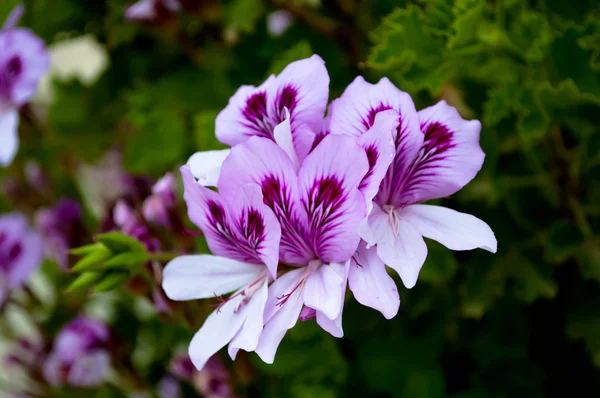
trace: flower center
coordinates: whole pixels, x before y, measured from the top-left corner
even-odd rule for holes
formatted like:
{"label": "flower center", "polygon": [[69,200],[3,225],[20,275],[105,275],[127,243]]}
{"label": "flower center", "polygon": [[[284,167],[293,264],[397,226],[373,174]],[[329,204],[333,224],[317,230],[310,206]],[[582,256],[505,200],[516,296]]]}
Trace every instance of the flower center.
{"label": "flower center", "polygon": [[20,243],[15,243],[9,242],[7,234],[4,232],[0,232],[0,270],[8,271],[10,266],[21,256],[23,249]]}
{"label": "flower center", "polygon": [[399,213],[401,213],[392,205],[388,204],[383,206],[383,210],[388,214],[390,225],[392,226],[392,230],[395,236],[399,235],[400,222],[402,218]]}

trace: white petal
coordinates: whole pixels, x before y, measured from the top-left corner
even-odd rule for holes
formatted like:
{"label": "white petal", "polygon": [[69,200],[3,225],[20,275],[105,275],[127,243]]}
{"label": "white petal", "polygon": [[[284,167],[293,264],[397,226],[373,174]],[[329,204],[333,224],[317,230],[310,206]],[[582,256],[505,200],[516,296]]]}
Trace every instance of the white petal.
{"label": "white petal", "polygon": [[406,207],[402,212],[402,217],[414,227],[421,235],[434,240],[453,250],[471,250],[476,248],[480,248],[495,253],[497,249],[497,241],[493,232],[489,226],[481,220],[471,215],[459,212],[445,207],[419,204]]}
{"label": "white petal", "polygon": [[17,109],[12,109],[3,110],[0,106],[0,165],[7,166],[12,162],[17,152],[19,142],[18,133],[18,124],[19,118]]}
{"label": "white petal", "polygon": [[220,173],[222,163],[229,154],[230,150],[228,148],[223,150],[218,150],[198,152],[191,156],[187,162],[190,166],[191,172],[201,185],[206,186],[216,186]]}
{"label": "white petal", "polygon": [[342,308],[338,316],[334,319],[329,319],[326,315],[319,311],[316,312],[316,320],[318,325],[333,336],[340,339],[344,335],[342,325],[343,303],[342,301]]}
{"label": "white petal", "polygon": [[216,310],[208,317],[203,325],[193,338],[189,347],[189,355],[191,360],[197,369],[201,370],[209,359],[217,352],[231,341],[243,324],[246,317],[248,306],[244,306],[237,313],[235,310],[238,305],[244,298],[241,294],[224,304],[220,309]]}
{"label": "white petal", "polygon": [[338,273],[336,267],[328,264],[322,265],[313,273],[307,278],[304,288],[304,304],[322,313],[332,320],[338,317],[341,311],[344,297],[343,290],[345,286],[345,278]]}
{"label": "white petal", "polygon": [[290,115],[288,109],[284,108],[286,117],[284,121],[277,125],[274,129],[274,137],[275,141],[286,153],[290,158],[296,169],[296,171],[299,167],[299,161],[294,144],[292,134],[290,120]]}
{"label": "white petal", "polygon": [[171,261],[165,268],[163,274],[163,288],[168,297],[172,300],[188,300],[213,297],[234,291],[256,280],[268,270],[262,265],[250,264],[226,258],[209,255],[188,255],[179,257]]}
{"label": "white petal", "polygon": [[265,326],[259,340],[258,346],[256,347],[255,351],[263,361],[269,364],[273,363],[277,349],[286,332],[296,324],[302,308],[301,292],[296,291],[281,307],[273,316]]}
{"label": "white petal", "polygon": [[370,210],[369,214],[359,225],[358,230],[361,237],[367,244],[369,246],[374,246],[384,237],[386,229],[390,227],[390,216],[382,210],[378,204],[372,203],[372,207]]}
{"label": "white petal", "polygon": [[427,256],[427,248],[422,236],[412,225],[407,222],[400,219],[396,229],[390,223],[381,226],[383,234],[382,238],[377,244],[377,253],[379,257],[387,265],[397,271],[406,287],[411,289],[416,283],[419,272]]}
{"label": "white petal", "polygon": [[400,303],[400,299],[395,281],[388,274],[384,264],[378,256],[375,248],[366,249],[366,242],[362,242],[350,265],[349,278],[349,285],[357,301],[363,305],[373,308],[381,312],[386,319],[391,319],[397,314]]}
{"label": "white petal", "polygon": [[266,277],[258,291],[255,292],[247,306],[247,312],[246,319],[243,326],[232,340],[229,346],[230,350],[243,348],[246,351],[253,351],[257,346],[263,327],[263,315],[268,294],[268,282]]}

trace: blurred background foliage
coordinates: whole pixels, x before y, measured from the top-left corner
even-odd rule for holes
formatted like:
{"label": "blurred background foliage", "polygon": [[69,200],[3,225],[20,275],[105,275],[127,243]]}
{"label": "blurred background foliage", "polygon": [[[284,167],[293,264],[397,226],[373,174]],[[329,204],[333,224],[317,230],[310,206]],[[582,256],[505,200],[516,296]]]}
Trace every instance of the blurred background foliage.
{"label": "blurred background foliage", "polygon": [[[388,322],[377,312],[349,300],[344,319],[345,338],[336,340],[311,322],[299,323],[282,343],[274,365],[265,365],[252,353],[231,365],[241,397],[444,397],[465,398],[600,395],[600,4],[590,0],[436,0],[424,1],[380,0],[197,0],[199,8],[153,24],[127,24],[123,14],[130,1],[25,0],[27,11],[23,22],[51,44],[86,35],[93,35],[109,57],[107,67],[95,81],[67,74],[53,73],[52,96],[27,107],[20,132],[22,143],[18,157],[9,169],[0,170],[0,178],[23,179],[26,161],[36,159],[58,188],[54,195],[82,198],[75,181],[79,164],[97,162],[109,148],[121,148],[126,169],[133,174],[149,173],[156,178],[184,163],[194,151],[221,148],[214,136],[214,118],[241,84],[260,84],[269,73],[277,73],[289,62],[316,53],[325,59],[331,78],[330,99],[336,98],[356,75],[364,75],[371,83],[384,76],[412,95],[419,109],[444,99],[457,108],[464,117],[482,120],[481,144],[487,156],[482,170],[473,182],[454,197],[442,200],[444,205],[484,219],[495,232],[500,245],[496,256],[482,251],[454,253],[430,241],[430,253],[415,289],[401,289],[402,304],[397,318]],[[114,331],[123,339],[132,367],[144,383],[155,383],[173,346],[186,344],[192,331],[163,322],[156,314],[142,311],[122,291],[100,306],[110,307]],[[41,271],[58,285],[58,300],[69,304],[47,304],[54,310],[43,320],[52,334],[86,296],[64,297],[61,288],[69,282],[49,263]],[[268,15],[283,8],[293,16],[291,27],[278,36],[268,31]],[[0,209],[31,211],[36,205],[2,196]],[[0,1],[0,20],[4,19],[17,0]],[[99,390],[97,397],[123,396],[115,386]],[[89,392],[66,391],[63,396],[95,396]],[[93,229],[98,222],[88,209],[86,223]]]}

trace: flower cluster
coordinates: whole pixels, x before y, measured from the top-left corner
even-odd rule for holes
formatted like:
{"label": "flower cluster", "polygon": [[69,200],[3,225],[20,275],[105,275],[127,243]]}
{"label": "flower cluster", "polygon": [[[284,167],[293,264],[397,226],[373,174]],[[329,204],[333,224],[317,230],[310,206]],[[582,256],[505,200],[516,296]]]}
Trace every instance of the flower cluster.
{"label": "flower cluster", "polygon": [[18,110],[34,96],[39,81],[50,67],[50,57],[42,40],[29,30],[15,27],[23,14],[24,8],[21,4],[10,15],[0,31],[0,159],[0,165],[6,166],[11,163],[17,151],[19,141],[17,132],[19,117]]}
{"label": "flower cluster", "polygon": [[[188,353],[199,370],[213,354],[226,345],[232,359],[240,349],[256,352],[266,363],[272,363],[282,338],[299,320],[313,319],[332,336],[343,337],[342,316],[347,285],[361,304],[380,310],[387,319],[396,316],[400,301],[397,287],[386,271],[385,264],[396,271],[407,288],[413,288],[428,251],[423,237],[438,241],[452,250],[486,249],[495,253],[497,241],[488,225],[473,216],[421,202],[452,195],[474,178],[485,158],[479,144],[480,122],[463,120],[455,109],[443,102],[417,112],[410,96],[396,88],[387,78],[374,85],[359,77],[327,109],[329,77],[322,58],[316,56],[289,64],[278,76],[270,76],[260,87],[241,86],[215,121],[217,139],[233,148],[197,154],[181,169],[189,218],[203,231],[212,255],[189,255],[176,258],[165,267],[163,287],[173,301],[218,297],[221,302],[194,337]],[[216,185],[218,193],[205,186]]]}

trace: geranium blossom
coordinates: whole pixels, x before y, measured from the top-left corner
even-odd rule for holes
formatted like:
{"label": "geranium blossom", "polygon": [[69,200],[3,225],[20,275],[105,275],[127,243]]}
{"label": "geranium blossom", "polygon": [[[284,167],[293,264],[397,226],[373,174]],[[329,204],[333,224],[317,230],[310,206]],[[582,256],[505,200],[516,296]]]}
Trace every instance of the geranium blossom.
{"label": "geranium blossom", "polygon": [[[399,304],[398,291],[390,289],[389,275],[381,270],[384,263],[397,271],[406,287],[413,288],[428,251],[423,237],[433,239],[454,250],[466,250],[482,248],[495,253],[497,244],[493,233],[487,224],[472,216],[443,207],[420,204],[425,201],[452,195],[473,179],[481,167],[485,156],[479,145],[480,122],[475,120],[469,121],[463,120],[455,109],[442,101],[433,106],[417,112],[409,95],[401,91],[385,78],[373,85],[358,77],[332,105],[331,133],[360,137],[367,134],[377,114],[384,110],[392,109],[398,112],[401,120],[396,137],[396,156],[381,185],[368,218],[361,226],[361,236],[373,249],[363,246],[359,250],[359,258],[350,269],[350,286],[358,301],[381,311],[388,319],[396,314]],[[374,289],[373,286],[388,286],[383,289]]]}
{"label": "geranium blossom", "polygon": [[11,163],[17,151],[19,142],[17,132],[19,120],[18,110],[34,96],[39,81],[49,68],[50,64],[50,58],[43,41],[29,30],[15,27],[23,12],[22,4],[16,8],[8,18],[0,33],[0,164],[5,166]]}
{"label": "geranium blossom", "polygon": [[230,356],[235,357],[239,349],[250,351],[255,349],[263,327],[262,316],[267,298],[267,289],[270,278],[276,275],[279,258],[278,248],[281,235],[281,229],[274,214],[264,203],[260,188],[253,184],[242,185],[231,195],[220,195],[199,184],[192,175],[187,165],[181,168],[184,184],[184,197],[188,206],[189,217],[204,232],[209,247],[214,255],[193,255],[179,257],[169,263],[164,271],[163,289],[171,300],[187,300],[213,297],[234,292],[231,296],[223,300],[219,306],[207,319],[190,344],[190,357],[196,367],[201,370],[211,356],[228,343]]}
{"label": "geranium blossom", "polygon": [[[345,292],[348,282],[358,301],[381,311],[387,319],[395,316],[399,306],[399,296],[394,280],[387,274],[385,263],[397,270],[407,287],[413,287],[427,252],[422,236],[435,239],[453,249],[487,248],[495,251],[495,238],[487,225],[474,217],[443,208],[415,204],[422,201],[452,194],[473,178],[481,166],[483,154],[478,144],[480,123],[463,121],[454,109],[442,103],[417,113],[410,97],[398,90],[386,79],[373,86],[358,78],[339,99],[333,102],[326,117],[328,76],[321,58],[315,56],[291,64],[278,76],[271,76],[260,87],[242,86],[216,119],[216,136],[232,149],[196,153],[182,169],[189,216],[205,233],[210,250],[219,257],[205,255],[179,257],[166,266],[163,285],[171,298],[182,300],[208,297],[237,290],[207,320],[190,345],[190,356],[199,369],[221,347],[245,332],[246,323],[252,325],[251,344],[229,344],[229,352],[233,359],[239,348],[254,351],[267,363],[272,363],[279,344],[286,333],[297,321],[315,318],[319,325],[334,336],[343,337],[342,318]],[[280,234],[269,243],[248,245],[249,218],[243,218],[243,208],[255,209],[262,231],[268,226]],[[217,193],[202,185],[217,185]]]}

